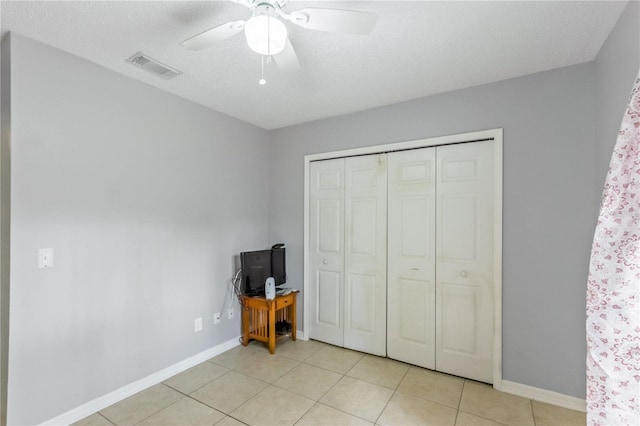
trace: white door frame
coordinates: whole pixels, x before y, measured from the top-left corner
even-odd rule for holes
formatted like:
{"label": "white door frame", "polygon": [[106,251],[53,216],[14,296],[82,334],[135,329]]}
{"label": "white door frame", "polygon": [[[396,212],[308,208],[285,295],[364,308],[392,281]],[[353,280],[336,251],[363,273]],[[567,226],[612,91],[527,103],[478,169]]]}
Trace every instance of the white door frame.
{"label": "white door frame", "polygon": [[303,302],[303,327],[301,336],[304,340],[308,339],[309,309],[308,285],[309,279],[309,171],[311,162],[321,160],[381,153],[436,146],[485,140],[494,140],[494,228],[494,290],[493,294],[494,314],[493,352],[493,387],[498,390],[502,390],[502,244],[502,215],[503,193],[503,128],[487,130],[447,136],[422,139],[332,152],[307,155],[304,158],[304,265]]}

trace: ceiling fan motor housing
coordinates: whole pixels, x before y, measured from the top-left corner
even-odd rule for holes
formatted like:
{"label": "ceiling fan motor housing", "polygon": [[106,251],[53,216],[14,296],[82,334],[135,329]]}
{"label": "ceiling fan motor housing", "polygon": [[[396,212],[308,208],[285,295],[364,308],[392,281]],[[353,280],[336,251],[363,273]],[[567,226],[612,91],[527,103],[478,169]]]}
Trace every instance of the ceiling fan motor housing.
{"label": "ceiling fan motor housing", "polygon": [[254,16],[264,14],[268,14],[272,16],[277,17],[280,13],[282,8],[286,6],[289,0],[256,0],[251,7]]}
{"label": "ceiling fan motor housing", "polygon": [[278,19],[279,9],[274,4],[275,2],[264,1],[256,5],[253,11],[252,17],[245,23],[244,30],[248,45],[254,51],[263,55],[274,55],[280,53],[285,47],[287,40],[287,31],[286,27],[282,21]]}

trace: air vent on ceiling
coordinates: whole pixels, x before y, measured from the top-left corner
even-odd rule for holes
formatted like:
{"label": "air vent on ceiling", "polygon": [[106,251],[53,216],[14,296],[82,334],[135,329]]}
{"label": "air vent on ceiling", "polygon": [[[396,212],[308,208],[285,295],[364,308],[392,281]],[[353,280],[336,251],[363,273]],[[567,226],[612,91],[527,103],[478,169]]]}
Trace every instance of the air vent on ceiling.
{"label": "air vent on ceiling", "polygon": [[141,52],[139,52],[127,59],[126,61],[135,65],[143,69],[164,79],[171,79],[183,73],[182,72],[163,64],[156,60],[149,57]]}

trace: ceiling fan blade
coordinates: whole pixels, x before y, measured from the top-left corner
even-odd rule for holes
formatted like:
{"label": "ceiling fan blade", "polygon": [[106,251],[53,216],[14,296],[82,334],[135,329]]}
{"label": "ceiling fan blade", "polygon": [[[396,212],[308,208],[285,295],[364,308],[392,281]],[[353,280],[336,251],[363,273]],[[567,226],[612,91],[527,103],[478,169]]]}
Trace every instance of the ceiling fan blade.
{"label": "ceiling fan blade", "polygon": [[281,71],[286,72],[295,72],[299,70],[300,66],[297,56],[293,47],[288,38],[287,39],[283,51],[273,56],[273,58]]}
{"label": "ceiling fan blade", "polygon": [[219,41],[229,38],[243,30],[245,22],[243,19],[238,21],[232,21],[205,31],[182,42],[180,44],[192,50],[200,50],[204,48],[209,47]]}
{"label": "ceiling fan blade", "polygon": [[291,18],[291,22],[304,28],[322,31],[347,33],[365,35],[371,33],[375,26],[377,19],[377,14],[369,12],[333,9],[313,8],[304,8],[290,13]]}

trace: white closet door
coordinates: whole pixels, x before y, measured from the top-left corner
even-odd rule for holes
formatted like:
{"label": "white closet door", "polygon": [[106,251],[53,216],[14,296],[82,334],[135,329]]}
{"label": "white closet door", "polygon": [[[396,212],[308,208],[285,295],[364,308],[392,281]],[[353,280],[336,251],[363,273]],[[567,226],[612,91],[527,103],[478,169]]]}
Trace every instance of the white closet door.
{"label": "white closet door", "polygon": [[386,356],[386,291],[387,215],[386,154],[346,158],[345,209],[345,299],[344,347],[382,356]]}
{"label": "white closet door", "polygon": [[309,214],[310,220],[309,287],[309,300],[310,318],[309,333],[311,338],[339,346],[343,346],[343,299],[344,275],[344,158],[310,163],[310,203]]}
{"label": "white closet door", "polygon": [[491,141],[437,147],[437,181],[436,282],[436,370],[489,383],[493,381],[493,253],[494,249],[493,232],[493,145]]}
{"label": "white closet door", "polygon": [[389,357],[431,369],[435,369],[435,225],[435,147],[398,152],[388,154],[388,236],[389,240],[388,267],[388,295],[387,350]]}

